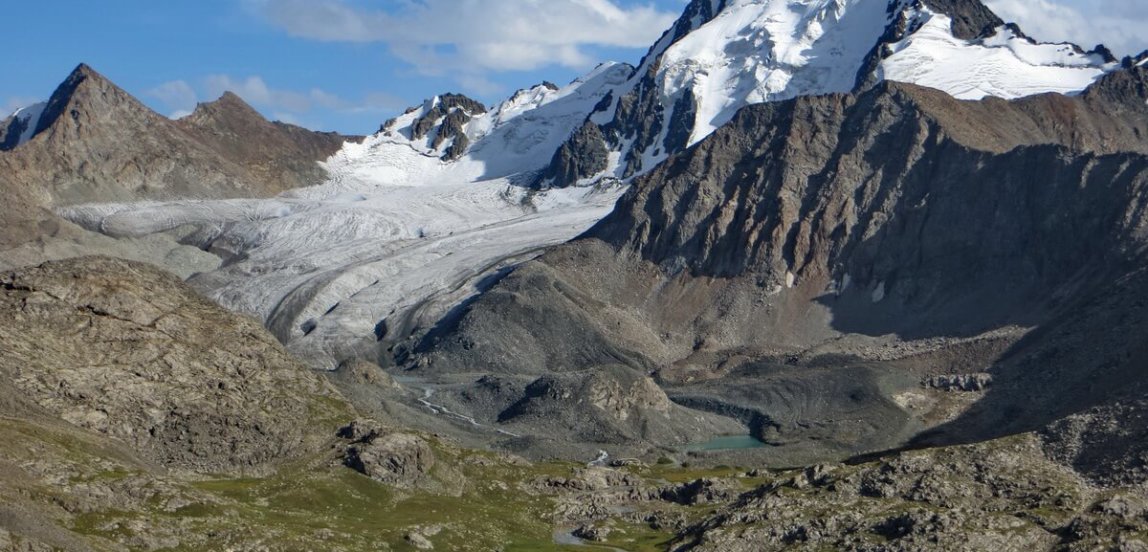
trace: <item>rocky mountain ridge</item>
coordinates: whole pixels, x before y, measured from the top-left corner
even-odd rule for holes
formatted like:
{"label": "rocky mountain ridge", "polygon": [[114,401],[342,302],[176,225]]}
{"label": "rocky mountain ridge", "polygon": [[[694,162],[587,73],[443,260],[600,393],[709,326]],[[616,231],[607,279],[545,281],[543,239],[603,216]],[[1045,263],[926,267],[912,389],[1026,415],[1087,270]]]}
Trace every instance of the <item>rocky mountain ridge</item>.
{"label": "rocky mountain ridge", "polygon": [[200,104],[192,115],[175,121],[154,112],[93,69],[81,63],[46,102],[35,109],[24,109],[0,126],[0,188],[6,199],[0,209],[4,232],[0,234],[0,268],[15,268],[52,260],[99,253],[158,264],[184,276],[217,268],[221,259],[188,242],[180,232],[135,239],[101,235],[98,228],[83,229],[59,216],[60,208],[78,203],[267,196],[292,188],[317,184],[327,178],[327,172],[319,163],[334,154],[350,137],[314,132],[286,124],[269,122],[234,94],[228,93],[217,101]]}
{"label": "rocky mountain ridge", "polygon": [[[1108,360],[1073,357],[1038,370],[1026,367],[1063,339],[1027,329],[1067,325],[1089,333],[1103,317],[1081,318],[1082,305],[1119,290],[1134,297],[1148,229],[1144,209],[1148,167],[1143,132],[1147,117],[1144,68],[1134,67],[1110,74],[1077,98],[1049,95],[1006,102],[994,99],[966,103],[934,90],[896,83],[881,84],[861,94],[806,97],[747,108],[713,136],[637,180],[610,215],[579,239],[519,267],[471,304],[450,331],[425,342],[412,368],[427,374],[487,373],[532,379],[550,373],[580,373],[619,363],[654,377],[676,403],[741,420],[759,439],[776,445],[756,453],[800,463],[908,444],[913,433],[934,444],[1034,429],[1059,417],[1108,402],[1103,389],[1134,388],[1126,376],[1138,357],[1119,336],[1104,337],[1115,356]],[[994,384],[977,408],[986,408],[925,437],[921,430],[959,416],[919,388],[924,378],[959,370],[994,373]],[[1048,406],[1023,416],[1010,409],[1013,400]],[[1138,319],[1131,301],[1117,310],[1129,325]],[[1071,382],[1088,378],[1097,392],[1083,393]],[[1030,377],[1042,380],[1039,394],[1025,386]],[[979,359],[957,366],[950,358]]]}
{"label": "rocky mountain ridge", "polygon": [[[175,198],[263,196],[321,181],[326,175],[318,163],[337,151],[348,138],[334,134],[313,132],[289,125],[268,122],[238,97],[229,93],[216,102],[201,104],[193,115],[175,122],[154,112],[87,65],[81,64],[68,76],[44,106],[36,121],[14,116],[6,126],[10,137],[22,125],[36,124],[34,132],[24,134],[26,140],[0,151],[0,184],[5,192],[17,198],[4,212],[6,222],[14,226],[23,220],[25,229],[54,217],[45,210],[75,203]],[[20,243],[21,239],[11,231],[4,241],[10,245]],[[33,229],[24,236],[36,235]]]}

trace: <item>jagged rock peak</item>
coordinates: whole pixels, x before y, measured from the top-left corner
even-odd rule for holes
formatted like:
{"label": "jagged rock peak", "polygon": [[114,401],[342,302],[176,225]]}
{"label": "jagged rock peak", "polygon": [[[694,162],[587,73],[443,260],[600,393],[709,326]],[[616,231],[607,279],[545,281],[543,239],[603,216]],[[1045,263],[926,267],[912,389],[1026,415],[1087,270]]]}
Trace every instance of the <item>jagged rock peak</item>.
{"label": "jagged rock peak", "polygon": [[[956,38],[969,40],[991,36],[995,33],[997,28],[1006,23],[979,0],[917,0],[936,12],[947,15],[952,20],[951,31]],[[909,4],[913,3],[905,0],[896,0],[902,4]]]}
{"label": "jagged rock peak", "polygon": [[[462,94],[454,93],[445,93],[426,100],[421,106],[409,107],[401,116],[387,120],[380,128],[380,132],[386,132],[398,128],[399,123],[406,122],[411,124],[413,138],[425,137],[438,121],[442,119],[455,110],[460,110],[470,117],[488,112],[486,106],[480,102]],[[403,121],[412,115],[416,115],[412,121]]]}
{"label": "jagged rock peak", "polygon": [[94,89],[108,90],[113,93],[107,96],[113,101],[129,100],[135,102],[133,98],[101,74],[83,62],[77,66],[54,92],[50,98],[32,136],[49,128],[66,112],[70,112],[74,120],[80,115],[75,109],[69,109],[77,96],[85,89]]}
{"label": "jagged rock peak", "polygon": [[[345,142],[342,136],[310,132],[300,128],[269,123],[235,95],[226,95],[218,101],[199,106],[194,116],[175,121],[155,112],[86,64],[81,64],[68,75],[44,105],[41,116],[24,118],[24,111],[0,126],[0,142],[16,145],[0,173],[6,173],[8,184],[36,191],[42,204],[66,205],[80,203],[180,197],[241,197],[272,195],[288,188],[307,186],[323,180],[327,172],[315,162],[328,158]],[[20,138],[12,139],[17,126],[21,127]]]}
{"label": "jagged rock peak", "polygon": [[470,138],[466,132],[467,125],[473,118],[487,113],[486,105],[462,94],[447,93],[435,97],[425,102],[421,107],[408,109],[402,116],[386,121],[380,128],[380,133],[396,132],[413,141],[426,139],[429,148],[440,152],[442,161],[453,161],[462,157],[466,152],[470,144]]}
{"label": "jagged rock peak", "polygon": [[57,88],[49,100],[20,109],[6,120],[0,121],[0,151],[9,151],[26,142],[50,127],[66,112],[71,112],[73,118],[78,118],[81,112],[75,106],[68,108],[74,102],[74,98],[85,88],[103,89],[112,91],[111,97],[116,101],[129,96],[85,63],[80,63]]}
{"label": "jagged rock peak", "polygon": [[266,120],[263,116],[253,107],[239,96],[231,91],[225,91],[219,99],[209,102],[202,102],[198,104],[193,112],[188,118],[193,121],[204,121],[222,118],[236,119],[234,118]]}
{"label": "jagged rock peak", "polygon": [[462,109],[472,114],[478,114],[485,113],[487,110],[485,105],[478,101],[461,94],[453,93],[447,93],[437,97],[437,103],[445,110],[450,110],[457,107]]}

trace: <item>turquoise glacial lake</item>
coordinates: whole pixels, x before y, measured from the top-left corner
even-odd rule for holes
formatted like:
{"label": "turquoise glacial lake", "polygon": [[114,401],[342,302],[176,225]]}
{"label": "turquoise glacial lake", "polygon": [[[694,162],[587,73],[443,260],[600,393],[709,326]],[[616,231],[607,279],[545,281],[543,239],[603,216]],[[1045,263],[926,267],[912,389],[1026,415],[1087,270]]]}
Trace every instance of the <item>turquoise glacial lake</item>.
{"label": "turquoise glacial lake", "polygon": [[765,447],[766,444],[750,435],[731,435],[727,436],[718,436],[706,442],[687,445],[684,449],[686,451],[708,451],[735,450],[759,448]]}

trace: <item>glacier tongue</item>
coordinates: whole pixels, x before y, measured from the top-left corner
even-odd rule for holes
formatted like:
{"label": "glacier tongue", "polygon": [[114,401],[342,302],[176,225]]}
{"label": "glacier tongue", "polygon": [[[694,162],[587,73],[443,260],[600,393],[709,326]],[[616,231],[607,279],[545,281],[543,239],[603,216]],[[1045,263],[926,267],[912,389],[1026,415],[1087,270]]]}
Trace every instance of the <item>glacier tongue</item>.
{"label": "glacier tongue", "polygon": [[340,361],[353,357],[377,358],[382,327],[391,338],[401,338],[400,329],[429,328],[455,306],[479,291],[483,279],[514,263],[538,254],[542,248],[573,239],[611,211],[622,190],[621,186],[561,189],[537,195],[501,179],[475,183],[459,182],[420,186],[379,186],[367,193],[337,193],[338,182],[308,190],[311,197],[76,206],[61,213],[77,223],[118,236],[138,236],[167,231],[179,232],[206,248],[228,257],[222,269],[191,278],[191,284],[224,307],[259,318],[287,347],[315,368],[334,369]]}

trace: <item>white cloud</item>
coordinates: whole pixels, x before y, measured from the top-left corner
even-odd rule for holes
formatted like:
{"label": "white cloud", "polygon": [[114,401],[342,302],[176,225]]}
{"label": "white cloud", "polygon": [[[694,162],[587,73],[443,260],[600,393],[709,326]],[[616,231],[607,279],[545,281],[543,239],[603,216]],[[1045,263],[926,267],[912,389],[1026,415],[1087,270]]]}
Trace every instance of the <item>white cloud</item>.
{"label": "white cloud", "polygon": [[45,100],[29,97],[17,96],[19,97],[8,97],[0,106],[0,121],[13,114],[18,110]]}
{"label": "white cloud", "polygon": [[301,113],[311,110],[312,102],[307,94],[288,90],[269,87],[260,76],[252,76],[237,79],[227,75],[209,75],[205,80],[207,92],[210,96],[217,97],[228,91],[235,93],[250,103],[271,109],[291,113]]}
{"label": "white cloud", "polygon": [[188,114],[194,109],[198,100],[198,95],[192,86],[184,80],[177,80],[163,83],[147,91],[146,94],[164,103],[169,110],[173,110],[171,118],[179,118]]}
{"label": "white cloud", "polygon": [[272,117],[285,122],[296,122],[304,120],[301,115],[324,110],[343,114],[388,112],[399,108],[403,102],[392,96],[380,93],[369,94],[358,100],[350,100],[318,88],[304,92],[272,87],[260,76],[235,77],[223,74],[215,74],[200,79],[197,86],[183,80],[165,82],[149,90],[147,94],[163,103],[173,120],[189,115],[200,101],[214,100],[229,90],[261,110],[272,113]]}
{"label": "white cloud", "polygon": [[394,7],[387,9],[361,7],[342,0],[247,0],[267,19],[293,36],[322,41],[385,43],[394,55],[410,64],[421,74],[452,76],[465,86],[481,86],[491,84],[485,76],[491,72],[531,70],[550,65],[586,68],[599,61],[585,49],[590,46],[647,47],[678,17],[676,12],[662,11],[650,5],[622,8],[613,0],[425,0],[393,2]]}
{"label": "white cloud", "polygon": [[986,0],[986,4],[1005,20],[1018,23],[1025,32],[1034,38],[1044,41],[1071,41],[1088,48],[1101,43],[1110,48],[1118,57],[1141,52],[1148,48],[1148,36],[1142,30],[1148,26],[1148,10],[1144,9],[1144,0]]}

